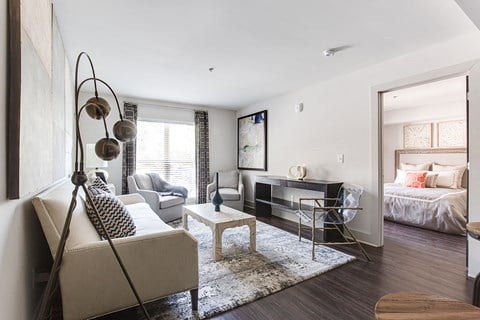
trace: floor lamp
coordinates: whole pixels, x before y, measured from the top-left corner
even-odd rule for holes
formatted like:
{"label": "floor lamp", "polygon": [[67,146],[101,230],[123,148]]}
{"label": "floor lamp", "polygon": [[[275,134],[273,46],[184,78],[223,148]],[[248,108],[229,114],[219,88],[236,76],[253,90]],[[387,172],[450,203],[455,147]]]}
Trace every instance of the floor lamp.
{"label": "floor lamp", "polygon": [[[133,140],[136,136],[137,131],[136,125],[132,122],[123,118],[117,96],[111,87],[104,81],[96,77],[94,67],[91,59],[87,53],[81,52],[76,59],[75,78],[75,168],[71,180],[74,186],[72,197],[66,217],[61,236],[47,284],[40,303],[36,318],[38,320],[43,320],[49,317],[48,313],[54,293],[58,287],[59,278],[59,274],[65,246],[68,235],[73,212],[76,206],[77,200],[77,195],[80,188],[84,190],[86,200],[94,210],[109,244],[120,267],[132,291],[146,318],[151,319],[114,245],[105,227],[98,210],[88,192],[85,184],[88,179],[84,171],[84,150],[79,123],[82,112],[85,111],[92,118],[98,120],[103,120],[105,131],[105,137],[100,139],[95,146],[95,151],[98,157],[106,161],[114,160],[120,154],[120,146],[116,138],[122,142],[127,142]],[[113,132],[116,139],[110,138],[105,118],[109,115],[111,108],[106,100],[98,96],[97,83],[101,83],[107,87],[115,99],[120,119],[113,127]],[[94,97],[90,98],[84,105],[79,108],[78,100],[80,91],[83,85],[93,80],[94,88]],[[86,57],[91,67],[92,77],[85,79],[79,85],[78,78],[79,63],[82,57]]]}

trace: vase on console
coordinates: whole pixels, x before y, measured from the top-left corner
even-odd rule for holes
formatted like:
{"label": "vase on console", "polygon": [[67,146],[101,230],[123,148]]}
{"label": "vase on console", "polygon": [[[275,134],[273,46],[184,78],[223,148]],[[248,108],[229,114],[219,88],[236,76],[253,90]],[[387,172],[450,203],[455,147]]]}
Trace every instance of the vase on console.
{"label": "vase on console", "polygon": [[216,191],[214,196],[212,200],[212,203],[215,207],[215,211],[218,212],[220,211],[220,206],[223,202],[223,200],[219,192],[219,182],[218,173],[217,171],[215,175],[216,183]]}

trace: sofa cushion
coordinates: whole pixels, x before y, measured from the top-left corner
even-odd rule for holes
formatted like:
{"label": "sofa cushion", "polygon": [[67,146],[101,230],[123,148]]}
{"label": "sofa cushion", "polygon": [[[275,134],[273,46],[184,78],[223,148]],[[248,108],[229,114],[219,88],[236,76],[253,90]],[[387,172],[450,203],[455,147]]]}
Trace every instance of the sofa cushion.
{"label": "sofa cushion", "polygon": [[[221,188],[220,187],[219,192],[221,196],[224,201],[236,201],[240,200],[240,195],[237,189],[229,188]],[[210,199],[213,199],[214,196],[216,191],[215,191],[210,194]]]}
{"label": "sofa cushion", "polygon": [[[64,226],[65,220],[70,204],[72,196],[72,191],[74,187],[70,181],[65,182],[47,190],[38,196],[34,197],[33,202],[37,215],[41,223],[53,257],[55,256],[59,240]],[[99,236],[89,219],[86,213],[85,201],[78,201],[72,216],[69,235],[67,239],[66,248],[67,251],[75,247],[100,240]],[[79,190],[80,198],[84,199],[83,190]]]}
{"label": "sofa cushion", "polygon": [[110,189],[107,185],[101,178],[98,177],[91,183],[90,187],[92,187],[98,189],[99,189],[108,193],[112,193]]}
{"label": "sofa cushion", "polygon": [[219,187],[222,188],[230,188],[237,189],[238,187],[239,182],[238,181],[239,175],[237,171],[233,170],[234,171],[219,171],[219,183]]}
{"label": "sofa cushion", "polygon": [[133,176],[137,185],[139,189],[148,190],[154,190],[152,182],[150,177],[146,174],[134,174]]}
{"label": "sofa cushion", "polygon": [[184,198],[175,196],[171,196],[167,195],[168,196],[160,196],[159,203],[160,209],[163,209],[171,207],[178,205],[180,205],[184,203]]}
{"label": "sofa cushion", "polygon": [[[98,212],[108,234],[112,238],[117,238],[135,235],[136,228],[134,222],[127,209],[119,199],[112,194],[108,193],[98,193],[100,194],[91,195],[92,200]],[[102,238],[106,239],[107,237],[95,212],[93,207],[87,200],[87,214],[98,233]]]}
{"label": "sofa cushion", "polygon": [[155,214],[147,203],[141,202],[143,203],[137,203],[126,206],[133,220],[136,227],[136,235],[141,235],[155,233],[163,231],[172,230],[173,228],[168,225],[164,222]]}

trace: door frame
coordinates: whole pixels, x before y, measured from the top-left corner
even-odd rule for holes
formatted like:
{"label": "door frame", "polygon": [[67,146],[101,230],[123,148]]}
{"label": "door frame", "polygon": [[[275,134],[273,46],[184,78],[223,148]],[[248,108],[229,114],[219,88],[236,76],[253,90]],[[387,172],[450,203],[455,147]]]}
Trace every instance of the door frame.
{"label": "door frame", "polygon": [[[372,163],[372,189],[377,191],[378,223],[377,228],[379,236],[379,242],[382,247],[384,243],[384,230],[383,207],[383,124],[383,108],[381,95],[386,92],[423,84],[427,83],[464,75],[469,77],[470,71],[475,65],[480,62],[480,59],[475,59],[467,62],[435,70],[401,79],[395,80],[378,85],[371,88],[371,104],[372,126],[371,140],[372,146],[373,159],[375,159]],[[467,159],[469,159],[469,146],[467,146]],[[467,108],[467,129],[469,125],[468,123],[469,116]],[[467,203],[467,208],[471,204]],[[466,135],[469,136],[469,131]]]}

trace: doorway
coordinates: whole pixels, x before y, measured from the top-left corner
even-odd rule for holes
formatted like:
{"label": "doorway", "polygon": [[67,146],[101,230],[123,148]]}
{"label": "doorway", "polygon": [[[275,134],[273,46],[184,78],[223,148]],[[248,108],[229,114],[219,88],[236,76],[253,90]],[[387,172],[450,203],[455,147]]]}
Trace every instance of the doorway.
{"label": "doorway", "polygon": [[421,230],[429,230],[431,237],[432,231],[444,234],[447,238],[456,235],[464,238],[451,238],[464,247],[463,252],[466,252],[465,224],[468,220],[468,96],[468,76],[462,74],[408,85],[379,92],[380,136],[380,185],[382,204],[380,208],[388,226],[384,232],[389,232],[397,224],[406,225],[412,228],[419,228],[414,232],[421,235]]}

